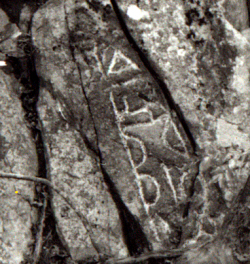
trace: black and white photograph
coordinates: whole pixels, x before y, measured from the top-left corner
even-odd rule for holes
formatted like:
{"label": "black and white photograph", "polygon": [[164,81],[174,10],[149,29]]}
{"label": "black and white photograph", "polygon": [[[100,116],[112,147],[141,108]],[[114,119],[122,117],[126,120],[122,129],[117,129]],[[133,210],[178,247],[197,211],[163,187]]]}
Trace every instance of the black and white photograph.
{"label": "black and white photograph", "polygon": [[250,264],[250,0],[0,0],[0,264]]}

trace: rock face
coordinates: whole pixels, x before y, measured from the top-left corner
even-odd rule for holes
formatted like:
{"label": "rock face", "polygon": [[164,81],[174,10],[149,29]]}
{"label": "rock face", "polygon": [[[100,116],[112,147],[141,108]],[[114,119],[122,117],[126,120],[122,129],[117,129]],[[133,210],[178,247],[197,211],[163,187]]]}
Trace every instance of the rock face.
{"label": "rock face", "polygon": [[[33,31],[36,46],[40,52],[37,62],[37,69],[42,82],[38,107],[43,127],[43,135],[48,157],[48,174],[53,184],[59,188],[78,212],[80,212],[85,220],[81,221],[74,210],[55,194],[53,201],[53,206],[58,223],[59,230],[72,255],[75,260],[96,258],[100,255],[115,256],[127,256],[127,251],[122,239],[120,223],[117,210],[104,182],[99,163],[95,154],[97,150],[95,134],[86,99],[83,92],[79,69],[73,59],[68,41],[67,31],[62,30],[66,30],[64,6],[60,3],[51,2],[37,12],[34,18]],[[48,20],[48,28],[53,23],[53,28],[49,31],[43,27],[44,17]],[[60,45],[53,37],[55,33],[60,41]],[[93,147],[88,149],[85,142]],[[48,44],[44,46],[44,39]]]}
{"label": "rock face", "polygon": [[[237,263],[249,249],[249,205],[248,199],[249,187],[246,183],[249,175],[249,97],[249,70],[250,66],[248,53],[250,49],[247,8],[245,1],[188,1],[151,1],[143,0],[137,1],[51,0],[40,6],[32,18],[30,37],[33,46],[30,51],[35,65],[32,73],[39,81],[39,98],[37,106],[43,143],[46,157],[46,176],[58,190],[52,192],[51,202],[57,224],[57,232],[74,261],[92,262],[115,258],[141,255],[153,251],[162,251],[193,247],[191,251],[184,255],[175,263],[212,263],[211,258],[205,258],[205,252],[212,252],[223,263]],[[21,14],[26,30],[31,12],[26,6]],[[238,20],[232,14],[233,6],[244,11]],[[209,241],[214,241],[200,252],[194,247]],[[19,74],[21,82],[25,86],[23,75]],[[11,24],[12,32],[20,31]],[[25,37],[21,36],[22,43],[25,48]],[[221,255],[220,251],[226,252],[227,256]]]}
{"label": "rock face", "polygon": [[[114,14],[109,5],[96,4],[97,12],[91,5],[80,1],[77,6],[67,1],[65,6],[52,2],[36,13],[33,28],[33,34],[36,46],[40,52],[37,63],[40,76],[45,80],[47,91],[56,99],[62,119],[79,131],[82,138],[86,138],[92,152],[98,152],[99,161],[116,187],[119,195],[125,205],[140,221],[141,229],[146,235],[150,246],[145,246],[145,251],[151,247],[155,250],[170,247],[175,247],[180,241],[181,224],[180,220],[183,212],[181,205],[185,199],[185,188],[196,172],[191,171],[192,166],[186,166],[193,160],[189,153],[189,143],[178,122],[172,116],[165,100],[153,80],[127,42]],[[49,31],[39,23],[47,13],[48,26],[54,25]],[[96,144],[92,136],[94,127],[96,134]],[[185,171],[190,171],[189,177],[184,180]],[[120,215],[120,206],[112,193]],[[56,25],[54,16],[61,18]],[[44,46],[44,39],[48,39],[48,45]],[[67,134],[60,131],[63,138]],[[46,124],[44,116],[41,120]],[[60,129],[56,123],[56,130]],[[55,127],[51,133],[55,134]],[[52,10],[56,7],[57,13]],[[53,182],[56,176],[52,176]]]}
{"label": "rock face", "polygon": [[[155,67],[160,76],[169,84],[169,88],[176,102],[182,109],[200,149],[200,154],[205,158],[200,167],[200,173],[197,179],[194,200],[192,213],[196,224],[191,228],[189,219],[187,238],[200,237],[215,234],[225,212],[248,177],[249,163],[248,159],[249,147],[248,140],[249,136],[248,127],[249,70],[247,59],[249,44],[228,22],[223,15],[220,1],[213,3],[209,1],[184,1],[170,1],[166,4],[159,1],[151,4],[141,1],[136,7],[132,1],[120,2],[120,6],[123,11],[123,15],[132,35],[136,40],[141,49],[145,51],[150,61]],[[132,8],[146,15],[136,20],[130,11]],[[244,160],[244,168],[239,164]],[[166,14],[171,14],[170,20]],[[202,166],[206,163],[206,169]],[[246,22],[243,28],[247,26]]]}
{"label": "rock face", "polygon": [[[1,118],[0,127],[0,171],[7,173],[15,173],[27,176],[33,176],[37,174],[37,161],[35,145],[31,138],[30,132],[25,121],[23,108],[19,99],[21,89],[20,84],[15,80],[14,76],[6,74],[7,72],[0,70],[0,114]],[[32,182],[18,181],[0,178],[0,263],[7,264],[13,264],[25,262],[31,250],[33,239],[31,230],[36,221],[37,213],[37,209],[31,206],[34,199],[34,185]],[[0,31],[6,33],[1,33],[0,39],[1,53],[7,49],[10,51],[14,50],[15,45],[11,38],[14,34],[19,35],[19,31],[16,25],[9,23],[7,16],[1,9],[0,14],[1,18],[0,25]],[[1,63],[5,56],[3,52],[0,57]]]}
{"label": "rock face", "polygon": [[[141,230],[148,237],[149,246],[145,245],[141,251],[174,248],[181,242],[207,238],[216,234],[228,207],[248,176],[248,101],[249,96],[248,69],[245,56],[250,44],[224,19],[219,4],[199,3],[169,1],[165,3],[159,1],[151,4],[141,1],[137,6],[129,1],[119,3],[125,20],[139,46],[146,54],[158,73],[169,85],[170,92],[183,111],[189,126],[199,146],[199,155],[205,158],[199,170],[188,137],[156,81],[145,67],[129,44],[109,3],[80,1],[76,4],[68,0],[63,4],[52,0],[36,13],[33,24],[33,35],[35,46],[40,51],[37,61],[39,76],[44,80],[46,95],[42,96],[43,106],[54,100],[62,119],[49,129],[48,113],[43,115],[44,132],[57,148],[62,139],[53,139],[55,134],[71,138],[71,134],[67,131],[59,129],[61,122],[67,122],[69,131],[74,129],[90,151],[96,158],[90,164],[97,162],[100,172],[106,171],[110,181],[114,184],[121,199],[132,214],[139,219]],[[199,174],[194,188],[195,192],[192,205],[188,208],[187,199],[191,196],[192,181]],[[51,179],[56,184],[58,180],[63,180],[57,170],[53,173],[55,165],[51,165]],[[189,208],[189,214],[186,230],[182,230],[183,219]],[[49,144],[51,153],[50,160],[53,161],[53,144]],[[78,170],[70,165],[66,171]],[[133,10],[141,14],[138,19]],[[119,206],[117,206],[118,214],[122,215]],[[55,206],[55,210],[60,210],[60,206]],[[111,191],[115,204],[116,199]],[[51,100],[45,99],[50,95]]]}
{"label": "rock face", "polygon": [[[0,262],[4,264],[13,264],[20,263],[25,260],[25,255],[29,254],[32,237],[31,228],[36,220],[36,209],[31,207],[34,196],[34,184],[30,182],[20,181],[14,182],[14,180],[4,179],[0,179],[0,201],[1,205],[0,210]],[[37,161],[34,144],[31,140],[29,131],[24,120],[24,115],[21,104],[17,96],[19,84],[12,79],[2,71],[0,73],[1,79],[0,83],[1,119],[1,152],[0,171],[9,172],[30,176],[36,175],[37,171]]]}

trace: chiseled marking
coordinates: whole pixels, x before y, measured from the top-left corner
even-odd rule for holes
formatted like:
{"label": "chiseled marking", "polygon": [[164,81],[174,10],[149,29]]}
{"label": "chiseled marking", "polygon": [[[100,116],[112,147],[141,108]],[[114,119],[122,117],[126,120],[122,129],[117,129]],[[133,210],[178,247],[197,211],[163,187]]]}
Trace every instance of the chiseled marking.
{"label": "chiseled marking", "polygon": [[95,42],[94,51],[94,55],[97,61],[98,68],[100,72],[101,72],[103,76],[106,76],[104,68],[104,66],[101,59],[100,60],[100,56],[98,52],[98,47]]}
{"label": "chiseled marking", "polygon": [[56,106],[58,110],[58,111],[63,119],[66,121],[67,121],[67,117],[65,116],[63,108],[66,106],[62,107],[62,106],[60,101],[56,101]]}
{"label": "chiseled marking", "polygon": [[[138,185],[139,194],[143,204],[145,210],[147,214],[150,218],[150,223],[151,229],[154,233],[154,236],[157,241],[160,241],[158,228],[159,229],[160,228],[164,230],[164,232],[168,232],[170,229],[169,225],[167,222],[160,218],[161,222],[161,226],[156,226],[155,219],[151,218],[149,213],[150,205],[147,204],[144,200],[141,186],[140,185],[140,175],[137,170],[138,166],[135,165],[133,160],[132,157],[131,152],[128,146],[127,141],[129,138],[134,139],[134,138],[129,136],[124,133],[121,127],[121,121],[123,120],[124,112],[119,112],[116,106],[114,97],[113,92],[110,92],[110,100],[112,104],[115,116],[117,121],[117,125],[123,145],[126,150],[131,166],[136,179],[137,187]],[[147,158],[147,154],[145,146],[143,142],[138,139],[135,139],[141,144],[143,152],[143,160],[141,164],[145,162]],[[156,203],[160,197],[160,188],[158,188],[157,189],[157,196]],[[159,187],[158,181],[157,183],[156,183],[158,187]],[[156,216],[160,217],[157,213]],[[127,111],[129,110],[127,105]]]}
{"label": "chiseled marking", "polygon": [[171,122],[173,126],[175,132],[181,142],[184,149],[185,149],[186,153],[188,153],[188,151],[186,147],[186,145],[181,135],[176,126],[174,122]]}
{"label": "chiseled marking", "polygon": [[[151,103],[147,102],[144,107],[143,107],[140,109],[134,111],[130,111],[129,108],[129,102],[128,104],[127,99],[124,95],[123,99],[124,103],[127,107],[125,112],[131,115],[132,116],[134,116],[141,113],[148,113],[151,121],[152,123],[156,121],[159,117],[155,119],[153,116],[153,113],[151,109],[149,108],[153,108],[156,104],[155,103]],[[162,106],[156,105],[160,108],[163,109],[166,113],[160,116],[167,116],[169,117],[165,120],[170,120],[170,114],[169,116],[165,108]],[[124,84],[123,82],[123,84],[122,87]]]}
{"label": "chiseled marking", "polygon": [[186,152],[187,154],[188,152],[186,146],[181,135],[176,127],[176,126],[170,119],[169,123],[165,123],[164,129],[162,135],[162,139],[165,145],[170,147],[173,151],[177,151],[176,150],[172,148],[169,144],[167,140],[167,133],[169,129],[169,125],[167,124],[171,123],[171,126],[172,124],[174,130],[182,145]]}
{"label": "chiseled marking", "polygon": [[[138,66],[127,57],[120,51],[115,51],[114,55],[112,59],[109,67],[107,73],[108,75],[113,73],[114,74],[120,74],[125,71],[130,70],[140,70]],[[119,61],[121,61],[125,62],[125,65],[121,67],[118,70],[114,71],[113,70],[116,65]]]}
{"label": "chiseled marking", "polygon": [[129,105],[127,100],[126,97],[121,98],[123,99],[124,104],[125,108],[124,113],[129,113]]}
{"label": "chiseled marking", "polygon": [[130,111],[129,113],[129,105],[125,97],[124,96],[123,100],[126,107],[124,108],[127,110],[123,111],[131,116],[135,116],[141,113],[148,113],[151,123],[152,122],[154,121],[153,116],[153,114],[151,110],[150,110],[148,105],[147,105],[144,107],[140,109],[134,111]]}
{"label": "chiseled marking", "polygon": [[178,185],[178,190],[180,190],[180,199],[183,200],[187,199],[187,194],[186,194],[184,185],[186,177],[190,175],[189,174],[188,172],[183,172],[180,178],[180,181]]}
{"label": "chiseled marking", "polygon": [[[174,124],[171,121],[170,117],[167,113],[155,119],[152,118],[152,121],[148,123],[138,124],[133,125],[122,128],[120,123],[124,118],[125,112],[119,112],[116,107],[115,104],[113,93],[110,94],[110,99],[113,105],[114,110],[117,118],[119,130],[120,130],[120,134],[126,147],[127,152],[136,177],[140,179],[140,175],[138,175],[137,169],[146,161],[147,155],[145,146],[142,140],[138,140],[139,144],[143,147],[143,162],[136,166],[133,160],[132,155],[129,148],[127,144],[127,139],[135,139],[135,136],[129,136],[126,132],[136,127],[138,134],[138,128],[143,128],[145,133],[145,128],[162,127],[162,131],[159,131],[159,139],[161,139],[163,145],[167,146],[169,145],[166,140],[166,135],[170,121],[173,126]],[[165,173],[167,181],[172,191],[174,199],[176,203],[178,202],[176,189],[175,189],[169,170],[166,165],[162,163],[161,165]],[[140,109],[130,113],[128,103],[126,103],[127,107],[126,108],[126,114],[135,115],[140,113],[145,112],[149,113],[150,111],[146,106]],[[177,133],[178,137],[183,145],[183,141],[179,133]],[[145,204],[146,208],[149,206],[155,205],[155,203],[150,205]],[[180,155],[179,152],[171,148],[172,150]],[[141,185],[142,184],[138,183],[140,191],[141,189]],[[126,98],[124,98],[124,102],[127,102]],[[142,200],[146,203],[142,195]],[[175,131],[177,128],[174,126]],[[157,201],[159,197],[158,195]]]}
{"label": "chiseled marking", "polygon": [[[123,143],[127,152],[131,165],[133,169],[133,173],[135,174],[137,181],[141,198],[148,214],[149,210],[149,207],[152,206],[156,204],[160,197],[160,190],[159,185],[155,178],[149,175],[142,175],[138,173],[137,169],[144,164],[147,158],[147,154],[145,145],[144,144],[141,140],[137,138],[132,136],[126,135],[121,127],[120,123],[124,118],[124,112],[119,112],[116,107],[113,93],[111,91],[110,95],[110,99],[112,103],[115,115],[118,122],[117,122],[118,127],[122,140]],[[144,198],[141,185],[141,179],[145,178],[146,177],[150,177],[153,182],[155,183],[157,192],[157,196],[155,202],[152,204],[147,204]],[[141,147],[143,158],[139,165],[136,165],[132,157],[132,154],[129,147],[128,146],[127,142],[129,139],[137,141]],[[132,112],[131,114],[139,113],[143,112],[147,112],[147,108],[143,108],[143,109],[136,111]],[[128,104],[129,103],[124,104],[127,105],[126,109],[127,109],[126,113],[129,113]],[[124,97],[124,101],[126,102],[126,100]]]}
{"label": "chiseled marking", "polygon": [[[138,174],[138,178],[141,179],[150,178],[150,181],[151,179],[154,183],[156,187],[156,195],[157,195],[154,203],[150,204],[147,204],[147,203],[144,199],[143,197],[143,199],[145,203],[150,207],[151,206],[156,205],[156,204],[160,197],[160,191],[159,184],[155,178],[148,174]],[[142,188],[141,186],[141,182],[140,185],[141,189]]]}
{"label": "chiseled marking", "polygon": [[[129,134],[133,133],[133,136],[137,137],[137,136],[147,141],[147,140],[155,143],[154,146],[157,146],[166,152],[166,156],[169,149],[179,157],[187,158],[187,155],[181,153],[177,150],[171,147],[166,141],[164,143],[164,138],[163,136],[164,130],[169,123],[170,121],[170,116],[166,113],[164,114],[163,114],[159,117],[155,119],[154,118],[152,122],[143,123],[139,123],[130,125],[127,126],[122,129],[124,134]],[[147,132],[147,136],[145,136],[146,134]]]}
{"label": "chiseled marking", "polygon": [[171,189],[172,190],[174,199],[177,204],[178,200],[177,202],[177,196],[175,188],[173,184],[171,176],[169,172],[169,170],[165,164],[161,163],[161,165],[164,171],[168,182]]}
{"label": "chiseled marking", "polygon": [[143,202],[143,204],[147,213],[148,213],[148,208],[144,202],[140,186],[138,179],[139,174],[138,173],[136,169],[136,167],[132,158],[132,156],[127,143],[126,136],[123,132],[121,126],[121,121],[123,118],[122,113],[121,115],[116,107],[114,96],[112,92],[110,94],[110,100],[112,104],[117,121],[117,124],[121,139],[123,144],[125,148],[129,159],[132,167],[133,172],[136,177],[137,181],[136,181],[140,194],[140,196]]}
{"label": "chiseled marking", "polygon": [[136,85],[136,84],[138,81],[138,77],[134,78],[133,78],[123,82],[121,82],[121,87],[125,87],[131,85]]}
{"label": "chiseled marking", "polygon": [[[138,142],[141,148],[142,154],[143,154],[142,159],[142,161],[137,165],[134,164],[134,165],[136,169],[143,165],[145,162],[147,158],[146,148],[143,142],[144,141],[142,141],[139,139],[135,137],[131,136],[129,136],[123,133],[124,134],[122,134],[125,139],[127,140],[131,139],[129,140],[134,140]],[[132,155],[131,156],[132,158]]]}
{"label": "chiseled marking", "polygon": [[[141,200],[142,200],[144,208],[147,214],[149,215],[149,208],[148,204],[145,203],[143,196],[142,189],[140,185],[139,173],[137,172],[137,168],[133,160],[132,155],[127,143],[127,140],[129,137],[123,133],[121,126],[121,120],[123,119],[123,115],[119,113],[118,108],[117,110],[116,106],[113,93],[111,91],[110,96],[110,100],[112,104],[117,121],[117,124],[121,139],[123,144],[125,148],[134,174],[136,178],[136,181],[138,188]],[[146,150],[144,153],[145,153],[146,156]],[[145,159],[146,161],[146,157],[145,155]]]}
{"label": "chiseled marking", "polygon": [[[144,123],[139,123],[127,126],[127,128],[124,128],[125,133],[126,131],[127,130],[131,130],[131,128],[138,128],[142,127],[142,128],[158,126],[161,125],[163,127],[164,127],[169,123],[170,117],[169,115],[165,114],[163,114],[163,115],[157,118],[158,119],[153,119],[152,122]],[[163,142],[164,144],[166,143],[164,142]],[[161,133],[160,131],[159,133]]]}

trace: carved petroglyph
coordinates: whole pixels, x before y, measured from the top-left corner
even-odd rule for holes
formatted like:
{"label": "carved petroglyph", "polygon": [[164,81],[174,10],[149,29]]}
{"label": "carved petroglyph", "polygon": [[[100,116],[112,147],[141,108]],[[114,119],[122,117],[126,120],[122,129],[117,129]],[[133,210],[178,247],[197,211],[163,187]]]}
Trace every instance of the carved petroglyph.
{"label": "carved petroglyph", "polygon": [[[135,176],[136,176],[138,187],[139,187],[140,195],[144,203],[145,210],[146,210],[148,214],[149,204],[145,201],[141,182],[140,175],[137,170],[137,168],[143,164],[146,160],[146,149],[142,141],[138,139],[131,136],[126,135],[123,131],[121,124],[124,119],[124,114],[129,112],[129,108],[127,104],[126,110],[122,113],[117,109],[113,93],[111,91],[110,96],[110,100],[112,104],[117,121],[118,128],[120,133],[123,144],[127,152],[133,171]],[[129,142],[131,142],[134,140],[139,144],[142,156],[141,162],[140,163],[136,165],[136,163],[133,158],[133,155],[129,147]],[[155,200],[157,200],[159,191],[157,191],[156,194]],[[123,102],[126,102],[125,98]],[[150,177],[149,175],[146,176]],[[158,184],[155,185],[158,186]]]}
{"label": "carved petroglyph", "polygon": [[[123,73],[128,71],[129,72],[139,71],[140,70],[137,64],[135,63],[129,58],[122,53],[122,52],[111,47],[110,47],[108,48],[107,48],[103,51],[101,56],[97,56],[99,61],[103,66],[103,68],[107,76],[112,75],[118,75],[123,74]],[[98,54],[98,51],[96,51],[95,54]],[[102,59],[99,58],[101,57]]]}
{"label": "carved petroglyph", "polygon": [[[172,118],[170,111],[163,106],[158,100],[151,81],[146,78],[141,79],[134,75],[128,76],[126,71],[136,71],[140,68],[133,62],[119,51],[115,51],[108,47],[104,52],[103,63],[108,78],[114,76],[114,80],[123,79],[112,84],[104,90],[110,94],[109,98],[112,105],[118,129],[122,143],[126,151],[138,186],[139,194],[150,220],[151,229],[157,241],[165,241],[168,235],[172,237],[172,232],[178,224],[178,213],[176,209],[184,198],[182,192],[184,190],[183,183],[183,169],[190,160],[185,141],[182,136]],[[123,77],[118,77],[114,75],[122,75],[123,73]]]}
{"label": "carved petroglyph", "polygon": [[169,172],[169,170],[166,165],[162,163],[161,165],[166,175],[166,178],[173,193],[173,196],[176,203],[177,203],[177,196],[175,188],[173,184],[171,176]]}
{"label": "carved petroglyph", "polygon": [[185,144],[175,124],[171,121],[171,116],[163,106],[159,105],[159,106],[154,103],[147,102],[143,107],[135,111],[129,111],[129,104],[125,96],[123,100],[125,108],[121,117],[121,123],[124,133],[130,135],[141,138],[142,141],[149,141],[149,140],[155,144],[157,144],[159,149],[166,147],[177,155],[180,155],[186,157],[188,152]]}
{"label": "carved petroglyph", "polygon": [[160,196],[160,191],[158,182],[151,176],[149,175],[143,174],[139,174],[138,177],[141,190],[142,188],[143,199],[147,204],[148,205],[155,205]]}
{"label": "carved petroglyph", "polygon": [[163,137],[164,144],[170,146],[174,149],[179,151],[183,153],[188,153],[186,146],[183,141],[181,135],[176,126],[173,122],[170,122],[169,126],[166,126],[164,130]]}
{"label": "carved petroglyph", "polygon": [[130,150],[132,159],[134,163],[134,165],[136,169],[140,167],[141,165],[145,163],[147,155],[146,154],[146,150],[145,146],[142,141],[136,138],[125,136],[127,139],[127,144]]}
{"label": "carved petroglyph", "polygon": [[119,51],[115,51],[107,72],[108,76],[110,74],[121,74],[125,71],[135,70],[139,70],[138,66],[127,57],[121,52]]}
{"label": "carved petroglyph", "polygon": [[[179,139],[180,143],[176,140],[176,144],[183,149],[184,154],[172,148],[167,139],[168,129],[176,130],[175,126],[171,120],[171,116],[165,108],[152,102],[144,102],[144,106],[139,109],[134,111],[130,111],[130,104],[125,95],[122,99],[125,107],[118,109],[114,92],[110,92],[110,100],[112,104],[116,118],[118,127],[122,141],[127,152],[134,173],[136,177],[140,192],[141,198],[143,200],[145,208],[148,214],[151,216],[150,209],[154,207],[161,198],[160,204],[163,204],[163,199],[168,199],[167,203],[168,202],[173,205],[178,203],[178,195],[176,189],[179,185],[173,183],[170,170],[168,167],[175,163],[181,167],[183,162],[188,160],[188,158],[184,151],[185,151],[185,145],[182,140],[180,135],[176,133],[176,139]],[[149,165],[148,161],[157,163],[159,172],[144,173],[140,170],[147,170]],[[182,157],[178,163],[176,160],[176,156]],[[158,215],[159,220],[161,218],[161,222],[167,220]],[[154,211],[153,215],[157,215],[157,211]],[[167,221],[165,225],[168,226]]]}

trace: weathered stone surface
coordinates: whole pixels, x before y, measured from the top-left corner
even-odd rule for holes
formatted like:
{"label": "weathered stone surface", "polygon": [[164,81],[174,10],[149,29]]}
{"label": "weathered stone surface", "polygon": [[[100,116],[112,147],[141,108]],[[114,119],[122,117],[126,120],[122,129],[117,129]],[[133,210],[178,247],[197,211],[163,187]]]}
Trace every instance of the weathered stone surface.
{"label": "weathered stone surface", "polygon": [[[70,125],[61,111],[62,107],[58,98],[54,99],[48,90],[45,87],[41,90],[38,108],[42,122],[44,139],[48,156],[48,176],[51,180],[54,186],[61,190],[61,194],[71,203],[69,204],[64,200],[58,194],[54,193],[53,202],[53,206],[58,225],[58,229],[59,233],[69,249],[74,260],[92,259],[97,259],[103,255],[108,257],[115,256],[126,256],[127,252],[122,240],[122,237],[118,214],[113,201],[103,181],[102,176],[95,160],[88,153],[82,139],[80,132]],[[77,213],[81,213],[85,221],[81,221]]]}
{"label": "weathered stone surface", "polygon": [[[72,57],[68,42],[63,3],[50,2],[37,12],[33,21],[33,34],[35,42],[40,51],[40,55],[37,60],[37,67],[42,83],[38,108],[43,128],[43,135],[48,157],[48,174],[53,184],[58,187],[78,212],[87,220],[83,224],[74,210],[68,205],[55,192],[53,200],[53,206],[58,224],[58,229],[74,260],[97,259],[103,255],[110,256],[127,256],[127,250],[123,242],[120,222],[117,210],[104,182],[96,157],[93,153],[97,150],[94,131],[88,111],[88,106],[81,87],[81,81],[77,67]],[[86,137],[89,144],[86,148]],[[92,150],[87,149],[89,146]]]}
{"label": "weathered stone surface", "polygon": [[[30,245],[32,242],[31,226],[36,222],[36,209],[30,207],[34,197],[34,183],[23,181],[18,181],[7,179],[0,179],[0,262],[4,264],[18,264],[25,260],[25,256],[30,253]],[[1,127],[0,140],[1,144],[0,149],[0,170],[4,172],[10,172],[28,176],[36,176],[37,172],[37,161],[35,147],[25,123],[21,104],[18,98],[19,86],[15,79],[10,77],[0,70],[0,105]]]}
{"label": "weathered stone surface", "polygon": [[17,53],[17,47],[15,39],[22,34],[20,30],[15,23],[10,23],[10,22],[5,12],[1,9],[0,10],[0,59],[3,60],[5,59],[5,54],[11,54],[15,53],[18,56],[22,56],[22,52],[20,50],[18,55]]}
{"label": "weathered stone surface", "polygon": [[249,18],[247,4],[247,0],[227,0],[223,1],[220,1],[225,9],[225,16],[228,21],[239,31],[245,30],[245,29],[249,28],[250,24],[249,23]]}
{"label": "weathered stone surface", "polygon": [[[169,85],[170,90],[174,98],[184,112],[192,131],[200,148],[200,153],[206,161],[200,167],[200,174],[197,181],[193,215],[196,224],[192,228],[189,220],[187,237],[196,239],[207,234],[215,234],[218,227],[222,221],[225,212],[239,191],[244,185],[249,173],[249,104],[249,65],[247,55],[249,48],[249,44],[241,34],[225,19],[219,2],[209,1],[185,1],[184,6],[182,1],[156,1],[150,4],[146,1],[141,1],[136,6],[133,1],[119,1],[119,5],[123,11],[123,15],[131,33],[156,69]],[[139,18],[132,14],[131,8],[144,15]],[[206,163],[205,169],[201,167]]]}
{"label": "weathered stone surface", "polygon": [[[225,2],[226,14],[222,6],[223,1],[136,1],[118,1],[125,20],[134,38],[159,75],[168,85],[173,98],[182,111],[199,148],[196,153],[201,161],[198,168],[196,157],[192,154],[192,146],[174,111],[169,108],[167,100],[151,75],[146,69],[126,38],[108,1],[60,1],[52,0],[39,9],[33,20],[32,31],[34,44],[39,54],[36,61],[38,73],[42,83],[39,110],[42,120],[50,167],[49,172],[53,183],[61,188],[75,206],[90,221],[83,227],[78,218],[72,218],[71,227],[69,221],[74,212],[55,195],[53,203],[61,232],[75,259],[94,257],[100,253],[115,256],[127,254],[121,239],[121,228],[117,212],[122,216],[118,205],[116,210],[103,182],[104,170],[113,183],[121,199],[132,214],[137,217],[150,245],[147,249],[154,250],[178,247],[179,243],[188,244],[205,241],[215,237],[220,231],[225,215],[248,177],[249,169],[249,56],[250,43],[235,28],[243,30],[249,22],[228,21],[230,12]],[[104,205],[110,207],[113,214],[109,219],[102,209],[96,220],[96,207],[101,208],[102,197],[108,198]],[[111,221],[111,229],[120,235],[109,235],[107,225]],[[73,238],[75,228],[79,228],[78,241]],[[101,226],[103,241],[98,239]],[[89,238],[77,249],[84,237]],[[227,261],[231,261],[232,249],[225,248],[231,252]],[[192,182],[197,175],[196,183],[192,190]],[[81,194],[88,198],[79,202]],[[241,228],[249,225],[241,220]],[[92,198],[95,208],[88,203]],[[97,224],[96,229],[91,223]],[[107,243],[109,236],[112,241]],[[79,254],[78,249],[85,253]]]}
{"label": "weathered stone surface", "polygon": [[[152,78],[147,72],[125,38],[123,33],[109,4],[95,2],[88,4],[84,1],[79,1],[76,6],[72,1],[66,1],[65,9],[59,2],[53,1],[38,11],[33,22],[33,35],[35,44],[39,51],[40,55],[37,61],[40,76],[51,84],[49,91],[56,98],[63,101],[60,106],[63,115],[66,120],[70,119],[87,138],[92,139],[93,129],[81,124],[84,122],[91,125],[89,116],[91,112],[98,140],[98,147],[101,152],[103,165],[117,188],[122,199],[131,212],[139,218],[142,227],[152,245],[154,250],[169,247],[174,247],[179,243],[180,235],[181,218],[183,211],[181,204],[186,202],[186,195],[185,191],[197,171],[189,154],[190,145],[176,119],[172,117],[164,98]],[[79,84],[78,69],[81,73],[82,83]],[[83,121],[87,115],[87,122]]]}

